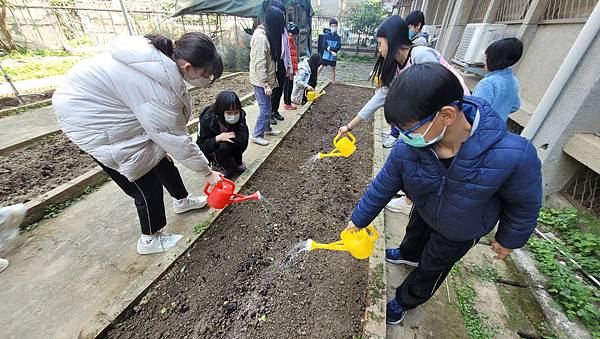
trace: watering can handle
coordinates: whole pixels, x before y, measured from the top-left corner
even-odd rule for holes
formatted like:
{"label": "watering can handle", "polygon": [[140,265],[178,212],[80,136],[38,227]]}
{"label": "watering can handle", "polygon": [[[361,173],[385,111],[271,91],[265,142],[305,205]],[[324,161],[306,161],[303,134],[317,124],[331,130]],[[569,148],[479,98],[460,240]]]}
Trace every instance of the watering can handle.
{"label": "watering can handle", "polygon": [[379,235],[375,227],[371,224],[366,227],[366,230],[370,232],[370,239],[373,241],[377,240],[379,237]]}
{"label": "watering can handle", "polygon": [[353,144],[354,142],[355,144],[356,138],[351,132],[347,132],[347,135]]}
{"label": "watering can handle", "polygon": [[[210,183],[207,182],[204,188],[204,194],[208,196],[212,191],[207,190],[211,187]],[[221,175],[221,180],[227,182],[234,184],[232,182]]]}

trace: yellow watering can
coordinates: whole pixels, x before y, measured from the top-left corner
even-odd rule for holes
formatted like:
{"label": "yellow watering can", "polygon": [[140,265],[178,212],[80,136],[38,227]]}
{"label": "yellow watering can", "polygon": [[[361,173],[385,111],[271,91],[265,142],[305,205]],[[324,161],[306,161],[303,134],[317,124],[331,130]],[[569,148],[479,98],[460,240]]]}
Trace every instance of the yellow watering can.
{"label": "yellow watering can", "polygon": [[313,101],[326,94],[326,93],[323,89],[320,93],[316,93],[314,90],[310,90],[306,89],[306,96],[308,101]]}
{"label": "yellow watering can", "polygon": [[380,88],[382,83],[380,78],[378,77],[380,76],[374,75],[372,79],[374,84],[377,88]]}
{"label": "yellow watering can", "polygon": [[355,152],[356,148],[356,138],[352,133],[348,132],[346,136],[343,137],[339,134],[334,138],[333,143],[335,148],[332,152],[328,153],[319,153],[319,159],[323,159],[325,157],[337,157],[339,156],[348,157]]}
{"label": "yellow watering can", "polygon": [[307,247],[311,251],[317,249],[323,249],[339,251],[348,251],[353,256],[358,259],[365,259],[372,255],[374,251],[375,242],[380,236],[373,225],[370,225],[365,228],[355,231],[345,230],[340,233],[341,240],[333,243],[326,244],[318,243],[309,238],[307,241]]}

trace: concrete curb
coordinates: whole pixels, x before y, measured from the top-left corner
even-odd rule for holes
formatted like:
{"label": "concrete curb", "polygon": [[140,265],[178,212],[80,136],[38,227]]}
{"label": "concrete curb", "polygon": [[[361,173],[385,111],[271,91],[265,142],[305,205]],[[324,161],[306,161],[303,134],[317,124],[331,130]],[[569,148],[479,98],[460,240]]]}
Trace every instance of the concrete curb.
{"label": "concrete curb", "polygon": [[21,149],[33,144],[42,139],[60,134],[63,132],[59,129],[57,129],[35,137],[17,143],[4,148],[0,149],[0,155],[4,155],[9,153],[13,151]]}
{"label": "concrete curb", "polygon": [[87,187],[100,184],[108,179],[108,177],[104,171],[98,166],[91,170],[41,195],[26,203],[27,213],[21,227],[24,227],[30,224],[38,221],[44,218],[47,208],[53,205],[59,204],[82,195]]}
{"label": "concrete curb", "polygon": [[[376,241],[374,254],[369,259],[369,271],[368,282],[367,305],[365,310],[363,331],[362,338],[366,338],[381,339],[386,338],[387,325],[385,320],[387,299],[387,282],[385,264],[385,232],[384,211],[372,222],[379,233],[379,239]],[[382,147],[382,117],[379,109],[374,116],[373,128],[374,138],[373,177],[375,177],[385,162],[385,158],[384,151]],[[371,87],[356,85],[352,86],[372,89]]]}
{"label": "concrete curb", "polygon": [[[125,317],[132,306],[139,302],[156,281],[162,277],[176,260],[187,252],[191,245],[209,229],[214,221],[220,214],[224,210],[217,210],[211,209],[209,212],[209,217],[202,222],[210,224],[202,233],[193,235],[185,242],[182,241],[179,243],[156,263],[145,270],[140,277],[135,280],[126,288],[122,291],[102,310],[98,313],[95,321],[87,328],[80,333],[79,338],[105,338],[106,332],[113,323],[117,322]],[[256,171],[269,157],[275,149],[309,108],[311,103],[305,109],[297,114],[285,119],[289,119],[293,122],[283,129],[281,135],[272,138],[270,143],[267,147],[268,153],[265,157],[259,158],[247,165],[247,170],[235,180],[236,186],[236,192],[242,190],[248,181]],[[192,120],[189,125],[195,126]],[[328,86],[327,82],[324,87]]]}
{"label": "concrete curb", "polygon": [[532,292],[542,311],[546,319],[553,329],[559,333],[559,337],[563,338],[582,339],[589,339],[593,338],[590,334],[581,324],[570,321],[563,311],[557,308],[558,303],[553,298],[543,287],[548,279],[540,273],[536,266],[534,259],[530,257],[528,253],[522,249],[517,249],[512,252],[513,261],[519,272],[532,282]]}
{"label": "concrete curb", "polygon": [[16,114],[20,111],[27,111],[31,109],[33,109],[45,107],[52,104],[51,103],[52,99],[47,99],[43,100],[24,105],[0,110],[0,118],[1,118],[15,114]]}

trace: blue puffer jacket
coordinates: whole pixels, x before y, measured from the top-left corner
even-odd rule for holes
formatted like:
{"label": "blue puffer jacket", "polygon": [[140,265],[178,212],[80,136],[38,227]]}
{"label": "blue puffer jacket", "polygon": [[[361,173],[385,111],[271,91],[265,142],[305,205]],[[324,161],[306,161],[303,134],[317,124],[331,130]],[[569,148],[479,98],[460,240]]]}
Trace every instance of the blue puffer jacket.
{"label": "blue puffer jacket", "polygon": [[465,141],[448,169],[443,166],[431,148],[414,148],[402,142],[396,144],[383,167],[358,203],[352,215],[352,221],[359,228],[365,227],[371,223],[398,190],[402,190],[412,199],[418,212],[429,225],[448,239],[456,241],[465,241],[481,237],[490,232],[500,220],[496,239],[502,246],[513,249],[523,247],[534,230],[542,199],[541,176],[541,165],[533,145],[525,139],[506,130],[506,124],[484,99],[467,96],[463,105],[463,111],[475,129],[470,137]]}

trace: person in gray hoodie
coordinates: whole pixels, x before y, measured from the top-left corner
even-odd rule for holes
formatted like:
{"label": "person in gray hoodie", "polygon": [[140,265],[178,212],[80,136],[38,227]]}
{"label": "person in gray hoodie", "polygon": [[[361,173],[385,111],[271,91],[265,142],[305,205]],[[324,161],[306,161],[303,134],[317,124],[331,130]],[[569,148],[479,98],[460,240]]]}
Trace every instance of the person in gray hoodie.
{"label": "person in gray hoodie", "polygon": [[424,13],[419,10],[415,10],[408,14],[405,20],[408,26],[409,30],[408,34],[411,41],[415,46],[429,46],[429,33],[422,31],[425,24],[425,20]]}

